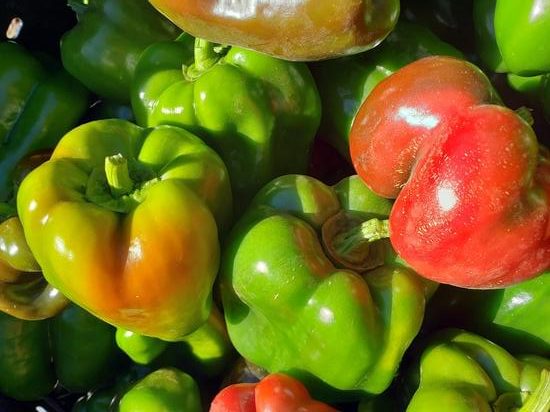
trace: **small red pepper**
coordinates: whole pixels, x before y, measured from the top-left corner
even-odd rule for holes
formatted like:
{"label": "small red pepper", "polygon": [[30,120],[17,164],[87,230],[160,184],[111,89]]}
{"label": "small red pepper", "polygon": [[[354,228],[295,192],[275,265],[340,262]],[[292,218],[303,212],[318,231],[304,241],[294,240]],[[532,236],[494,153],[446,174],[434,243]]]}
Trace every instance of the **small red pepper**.
{"label": "small red pepper", "polygon": [[210,412],[322,412],[337,412],[337,410],[321,402],[312,399],[305,386],[298,380],[286,375],[279,373],[275,373],[267,376],[258,383],[246,383],[234,384],[227,387],[220,391],[213,401],[210,408]]}
{"label": "small red pepper", "polygon": [[389,218],[390,239],[398,254],[415,270],[426,278],[460,287],[485,288],[504,287],[533,277],[550,267],[550,158],[547,149],[539,145],[530,125],[517,113],[502,106],[488,79],[476,66],[463,60],[447,57],[428,57],[412,63],[380,83],[364,102],[355,120],[350,137],[350,147],[354,168],[372,190],[381,195],[396,199]]}

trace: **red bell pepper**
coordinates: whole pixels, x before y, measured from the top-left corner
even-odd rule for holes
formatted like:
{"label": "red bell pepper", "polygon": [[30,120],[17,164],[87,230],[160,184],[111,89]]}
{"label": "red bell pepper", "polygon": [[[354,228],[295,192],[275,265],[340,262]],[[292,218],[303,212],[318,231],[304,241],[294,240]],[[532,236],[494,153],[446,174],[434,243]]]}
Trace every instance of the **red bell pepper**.
{"label": "red bell pepper", "polygon": [[426,278],[460,287],[485,288],[504,287],[535,276],[550,266],[550,157],[547,149],[540,145],[529,124],[517,113],[500,105],[500,101],[487,78],[475,65],[459,59],[446,57],[428,57],[412,63],[380,83],[364,102],[355,120],[350,137],[350,149],[354,167],[370,188],[378,194],[396,199],[389,218],[390,241],[398,253],[411,267]]}
{"label": "red bell pepper", "polygon": [[335,409],[321,402],[312,399],[309,394],[305,386],[298,380],[284,374],[276,373],[267,376],[257,383],[242,383],[230,385],[219,392],[212,402],[209,412],[299,412],[337,412]]}

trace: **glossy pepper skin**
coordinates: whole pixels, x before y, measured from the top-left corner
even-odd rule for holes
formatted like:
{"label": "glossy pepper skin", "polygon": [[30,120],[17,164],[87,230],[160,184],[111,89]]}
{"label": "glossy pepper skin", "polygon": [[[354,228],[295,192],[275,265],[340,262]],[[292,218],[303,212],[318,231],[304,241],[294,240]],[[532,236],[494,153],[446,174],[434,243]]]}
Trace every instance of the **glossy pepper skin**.
{"label": "glossy pepper skin", "polygon": [[154,42],[176,38],[180,31],[163,17],[144,0],[91,0],[87,2],[76,0],[70,0],[69,5],[77,12],[78,23],[61,38],[61,56],[65,69],[97,95],[123,103],[130,100],[130,87],[134,69],[140,54],[148,46]]}
{"label": "glossy pepper skin", "polygon": [[122,354],[115,345],[115,329],[75,305],[70,305],[55,318],[36,321],[29,321],[18,319],[0,312],[0,393],[18,400],[36,400],[50,393],[56,383],[73,392],[85,392],[101,385],[115,373]]}
{"label": "glossy pepper skin", "polygon": [[312,399],[306,387],[298,380],[284,374],[279,373],[277,374],[270,374],[257,383],[251,383],[233,384],[221,390],[212,401],[209,412],[267,412],[271,411],[286,412],[302,411],[307,412],[336,412],[336,410],[328,405]]}
{"label": "glossy pepper skin", "polygon": [[381,393],[391,382],[404,352],[418,332],[423,317],[425,301],[433,285],[427,284],[411,270],[397,263],[386,238],[377,242],[378,229],[373,231],[370,243],[367,239],[368,224],[377,223],[389,213],[392,203],[373,194],[357,176],[348,177],[332,188],[311,177],[300,175],[286,175],[273,180],[258,193],[247,212],[237,225],[228,242],[221,273],[221,288],[228,332],[236,349],[243,357],[271,373],[286,373],[301,380],[318,399],[329,400]]}
{"label": "glossy pepper skin", "polygon": [[222,0],[150,0],[151,4],[183,30],[195,36],[219,43],[241,46],[287,60],[300,60],[307,61],[338,57],[363,51],[374,47],[381,42],[393,28],[399,15],[399,0],[374,1],[342,0],[337,3],[329,0],[263,1],[248,0],[236,2],[230,2]]}
{"label": "glossy pepper skin", "polygon": [[396,198],[389,220],[391,242],[397,253],[414,269],[423,276],[436,281],[462,287],[483,288],[501,288],[538,275],[550,266],[550,208],[550,161],[547,149],[539,145],[531,127],[516,112],[494,103],[499,101],[488,80],[476,66],[459,59],[438,56],[424,58],[406,66],[379,84],[364,102],[358,114],[350,136],[350,147],[355,169],[372,190],[385,197]]}
{"label": "glossy pepper skin", "polygon": [[550,0],[497,0],[494,15],[494,26],[496,41],[507,71],[520,75],[533,75],[550,72],[550,46],[548,42],[541,40],[550,38]]}
{"label": "glossy pepper skin", "polygon": [[47,280],[70,299],[109,323],[135,332],[168,340],[178,340],[199,327],[209,317],[211,302],[211,288],[218,269],[219,252],[218,231],[228,226],[231,213],[231,192],[226,170],[220,158],[197,137],[182,129],[170,126],[144,129],[122,119],[109,119],[83,124],[65,135],[56,147],[50,160],[32,171],[23,181],[18,192],[18,210],[28,243]]}
{"label": "glossy pepper skin", "polygon": [[261,187],[274,177],[289,173],[305,173],[309,159],[310,148],[320,121],[320,101],[314,81],[306,65],[302,63],[287,62],[256,52],[235,47],[220,50],[216,45],[184,34],[178,41],[157,43],[145,50],[138,63],[132,88],[132,105],[138,125],[155,126],[162,124],[170,124],[183,127],[196,133],[215,149],[225,162],[229,172],[237,208],[246,204]]}
{"label": "glossy pepper skin", "polygon": [[378,83],[405,65],[428,55],[446,55],[458,57],[462,57],[462,53],[451,45],[441,40],[427,28],[418,24],[400,21],[386,39],[378,46],[372,50],[352,56],[315,63],[310,65],[320,94],[323,108],[320,130],[320,136],[337,149],[339,153],[351,162],[349,150],[349,134],[356,114],[365,99]]}
{"label": "glossy pepper skin", "polygon": [[132,359],[136,364],[153,366],[176,366],[191,373],[195,376],[210,378],[218,376],[227,369],[235,354],[227,332],[223,316],[219,310],[213,307],[210,317],[201,327],[178,342],[167,342],[157,338],[140,335],[130,331],[118,328],[116,334],[116,340],[118,347]]}
{"label": "glossy pepper skin", "polygon": [[178,412],[176,411],[202,412],[202,407],[198,385],[192,377],[186,373],[175,368],[161,368],[149,374],[134,384],[121,398],[118,405],[118,410],[122,412],[155,411]]}
{"label": "glossy pepper skin", "polygon": [[419,385],[407,408],[407,412],[431,411],[441,408],[452,412],[501,411],[517,410],[526,411],[546,411],[550,406],[550,360],[532,355],[516,358],[499,346],[480,336],[458,329],[448,329],[439,333],[424,351],[420,360],[420,378]]}
{"label": "glossy pepper skin", "polygon": [[500,345],[515,354],[529,353],[544,356],[550,354],[550,323],[541,320],[550,318],[550,306],[547,302],[550,291],[550,273],[548,271],[537,277],[502,289],[482,290],[475,290],[459,288],[446,285],[441,285],[430,301],[426,311],[427,315],[423,327],[426,330],[451,326],[463,328],[482,335]]}
{"label": "glossy pepper skin", "polygon": [[63,70],[48,67],[17,43],[11,42],[0,42],[0,91],[0,163],[0,201],[7,201],[14,195],[12,183],[14,171],[20,161],[31,152],[53,148],[60,138],[75,125],[87,109],[88,101],[88,93],[83,86]]}

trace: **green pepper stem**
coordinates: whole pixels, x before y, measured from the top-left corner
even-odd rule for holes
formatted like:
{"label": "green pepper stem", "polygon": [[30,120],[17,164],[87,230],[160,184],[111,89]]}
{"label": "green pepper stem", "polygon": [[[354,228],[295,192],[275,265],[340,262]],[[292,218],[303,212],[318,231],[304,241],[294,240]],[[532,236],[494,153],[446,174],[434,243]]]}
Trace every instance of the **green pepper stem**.
{"label": "green pepper stem", "polygon": [[105,172],[108,184],[112,194],[115,197],[119,197],[127,194],[131,192],[134,185],[130,177],[129,172],[127,159],[120,153],[112,156],[105,157]]}
{"label": "green pepper stem", "polygon": [[340,234],[336,237],[333,245],[336,251],[344,256],[349,253],[359,246],[366,243],[370,243],[390,236],[389,231],[389,221],[386,219],[382,220],[377,218],[372,218],[349,230]]}
{"label": "green pepper stem", "polygon": [[194,46],[194,63],[189,66],[183,66],[183,72],[184,76],[187,80],[191,81],[199,77],[215,65],[222,56],[224,51],[224,48],[216,44],[201,38],[196,38]]}
{"label": "green pepper stem", "polygon": [[541,373],[539,383],[535,389],[531,394],[523,405],[517,412],[547,412],[550,408],[550,370],[544,368]]}
{"label": "green pepper stem", "polygon": [[346,268],[359,271],[364,271],[372,269],[383,264],[387,253],[387,247],[386,242],[376,242],[390,236],[389,229],[389,223],[387,219],[371,218],[367,220],[363,220],[357,216],[348,213],[340,212],[329,219],[323,224],[322,231],[323,242],[325,249],[334,261]]}

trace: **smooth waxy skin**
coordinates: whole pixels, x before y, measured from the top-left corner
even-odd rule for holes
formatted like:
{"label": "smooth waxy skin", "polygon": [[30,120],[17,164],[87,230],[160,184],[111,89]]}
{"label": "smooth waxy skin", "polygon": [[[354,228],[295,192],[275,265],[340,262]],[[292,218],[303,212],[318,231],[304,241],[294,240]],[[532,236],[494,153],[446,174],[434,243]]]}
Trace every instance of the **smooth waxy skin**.
{"label": "smooth waxy skin", "polygon": [[351,162],[349,150],[349,134],[356,114],[365,99],[378,83],[405,65],[428,55],[446,55],[458,57],[462,57],[462,53],[449,44],[444,42],[426,28],[413,23],[399,22],[383,43],[373,50],[350,57],[325,61],[311,65],[321,98],[323,110],[320,131],[320,135],[334,147],[347,159]]}
{"label": "smooth waxy skin", "polygon": [[50,70],[21,46],[12,42],[0,42],[0,91],[0,163],[0,201],[8,201],[13,195],[13,173],[18,164],[27,154],[39,150],[53,148],[60,138],[75,125],[87,108],[88,100],[88,93],[85,88],[63,70]]}
{"label": "smooth waxy skin", "polygon": [[146,0],[95,0],[85,4],[81,1],[68,1],[77,13],[78,23],[61,38],[61,55],[64,67],[90,90],[102,97],[121,102],[130,102],[130,86],[135,66],[142,51],[149,45],[157,41],[173,39],[181,32],[166,20],[148,4]]}
{"label": "smooth waxy skin", "polygon": [[201,412],[202,410],[199,389],[197,384],[191,376],[175,368],[163,368],[150,373],[135,384],[121,397],[118,410],[121,412],[147,412],[151,411],[164,412],[186,411],[193,412]]}
{"label": "smooth waxy skin", "polygon": [[350,143],[352,158],[357,172],[376,193],[396,199],[390,217],[391,242],[398,254],[421,275],[436,281],[463,287],[486,288],[504,287],[535,276],[550,266],[550,210],[548,205],[550,193],[550,171],[547,150],[539,146],[531,127],[513,111],[493,103],[499,102],[487,78],[471,63],[448,57],[427,57],[405,67],[379,84],[362,105],[351,132]]}
{"label": "smooth waxy skin", "polygon": [[[480,336],[459,329],[450,329],[441,332],[423,352],[420,362],[420,379],[419,386],[407,408],[407,412],[431,411],[438,407],[452,412],[467,411],[504,411],[533,402],[530,398],[544,378],[541,372],[546,368],[546,373],[550,373],[550,360],[533,356],[517,359],[500,347]],[[538,411],[547,410],[549,400],[547,387],[545,394],[538,400],[540,408],[524,409],[530,411]],[[512,398],[514,402],[506,403],[506,397]]]}
{"label": "smooth waxy skin", "polygon": [[395,0],[379,1],[353,0],[341,0],[336,3],[329,0],[300,0],[296,1],[282,0],[273,1],[259,0],[249,0],[234,2],[219,0],[150,0],[151,4],[183,30],[195,36],[219,43],[241,46],[287,60],[317,60],[357,53],[374,47],[391,31],[397,20],[399,12],[399,2]]}
{"label": "smooth waxy skin", "polygon": [[285,412],[303,411],[304,412],[336,412],[336,409],[316,400],[312,399],[305,386],[299,381],[285,374],[277,373],[279,374],[270,374],[257,383],[234,384],[227,387],[218,393],[212,402],[209,412],[225,412],[229,411],[250,412],[268,412],[272,411]]}
{"label": "smooth waxy skin", "polygon": [[[64,136],[52,155],[52,159],[31,172],[22,183],[18,195],[18,209],[28,243],[47,280],[70,299],[109,323],[140,333],[169,340],[176,340],[198,328],[210,315],[211,289],[218,268],[219,247],[217,226],[227,227],[231,213],[231,193],[225,167],[217,155],[195,136],[181,129],[168,126],[151,129],[143,129],[126,121],[113,119],[91,122],[80,126]],[[135,167],[133,192],[121,197],[113,196],[106,185],[104,168],[105,158],[120,153]]]}
{"label": "smooth waxy skin", "polygon": [[[245,358],[271,372],[287,373],[303,381],[314,396],[323,395],[323,400],[362,394],[383,392],[392,380],[402,355],[420,328],[427,291],[424,283],[411,271],[394,263],[379,262],[377,268],[361,274],[335,266],[326,255],[320,240],[322,227],[340,212],[358,216],[362,219],[386,216],[391,206],[391,202],[374,195],[356,176],[344,180],[332,188],[311,177],[296,175],[278,177],[260,191],[229,240],[222,267],[222,294],[228,331],[235,348]],[[385,248],[388,244],[383,239],[378,247]]]}
{"label": "smooth waxy skin", "polygon": [[550,0],[497,0],[494,15],[494,24],[496,41],[507,70],[518,75],[530,76],[550,72],[550,46],[546,40],[550,37]]}
{"label": "smooth waxy skin", "polygon": [[211,50],[210,61],[202,56],[200,51],[213,48],[212,44],[201,44],[190,36],[182,36],[178,41],[157,43],[148,48],[142,55],[137,66],[132,89],[132,103],[137,123],[143,126],[154,126],[165,124],[181,126],[198,134],[223,158],[229,172],[237,208],[242,209],[259,189],[274,177],[289,173],[306,173],[309,158],[310,148],[320,121],[320,100],[312,76],[305,64],[282,61],[259,53],[235,47],[231,48],[224,56]]}
{"label": "smooth waxy skin", "polygon": [[550,273],[548,271],[537,277],[502,289],[482,290],[475,290],[452,287],[447,285],[439,287],[430,302],[428,307],[424,325],[429,331],[444,326],[452,326],[464,328],[472,332],[478,333],[502,346],[513,353],[529,353],[544,356],[550,353],[550,324],[544,320],[550,318],[550,306],[547,301],[550,293]]}

